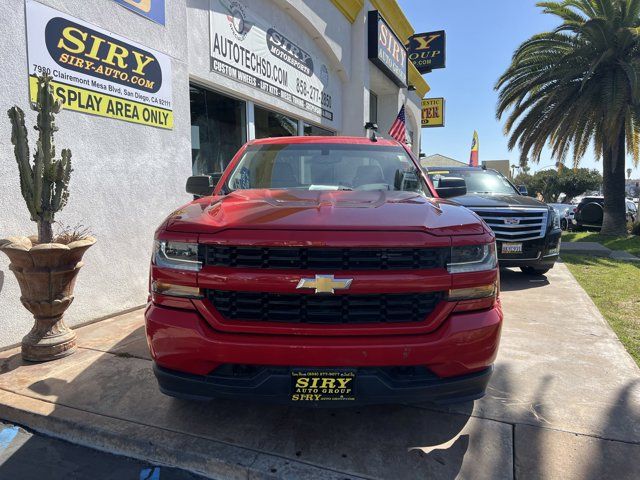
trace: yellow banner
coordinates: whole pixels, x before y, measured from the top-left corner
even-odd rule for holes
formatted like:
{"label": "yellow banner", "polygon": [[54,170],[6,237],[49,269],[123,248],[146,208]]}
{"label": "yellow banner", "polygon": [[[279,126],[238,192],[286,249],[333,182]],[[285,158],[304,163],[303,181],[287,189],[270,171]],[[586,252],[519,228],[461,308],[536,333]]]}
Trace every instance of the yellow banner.
{"label": "yellow banner", "polygon": [[431,98],[422,100],[422,128],[439,127],[444,127],[445,123],[444,118],[444,112],[445,102],[444,98]]}
{"label": "yellow banner", "polygon": [[[173,129],[173,112],[163,108],[156,107],[133,101],[58,82],[53,81],[54,95],[63,101],[65,109],[146,125],[166,129]],[[37,78],[30,75],[29,80],[31,102],[35,102],[37,95]]]}

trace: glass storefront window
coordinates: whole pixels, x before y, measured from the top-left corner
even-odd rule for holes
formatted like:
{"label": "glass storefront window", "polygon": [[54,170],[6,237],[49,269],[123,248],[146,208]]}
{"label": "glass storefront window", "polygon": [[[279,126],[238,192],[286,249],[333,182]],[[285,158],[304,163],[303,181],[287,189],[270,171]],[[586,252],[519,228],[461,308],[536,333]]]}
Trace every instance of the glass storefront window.
{"label": "glass storefront window", "polygon": [[295,119],[282,114],[267,110],[256,105],[254,111],[255,135],[257,139],[261,138],[291,136],[296,136],[298,133],[298,121]]}
{"label": "glass storefront window", "polygon": [[191,120],[192,170],[194,175],[215,173],[223,171],[241,146],[246,142],[246,106],[244,101],[231,98],[210,90],[191,84],[190,89]]}
{"label": "glass storefront window", "polygon": [[312,124],[304,123],[304,136],[334,136],[335,134],[334,132]]}

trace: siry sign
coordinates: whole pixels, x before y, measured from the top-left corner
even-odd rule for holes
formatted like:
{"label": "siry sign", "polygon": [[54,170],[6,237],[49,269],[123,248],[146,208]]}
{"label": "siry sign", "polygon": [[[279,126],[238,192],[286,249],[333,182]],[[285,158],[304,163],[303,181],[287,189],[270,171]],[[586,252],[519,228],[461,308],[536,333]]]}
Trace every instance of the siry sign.
{"label": "siry sign", "polygon": [[330,81],[329,69],[316,50],[313,40],[287,16],[262,0],[241,1],[237,0],[210,0],[211,71],[237,82],[239,87],[249,87],[258,99],[266,93],[330,122],[335,121],[334,89],[340,86],[337,80]]}
{"label": "siry sign", "polygon": [[408,66],[407,57],[407,51],[404,45],[381,16],[378,11],[368,11],[368,58],[377,66],[399,87],[406,87]]}
{"label": "siry sign", "polygon": [[267,41],[270,52],[275,56],[281,59],[308,76],[312,76],[314,68],[313,61],[311,55],[306,52],[272,27],[267,32]]}
{"label": "siry sign", "polygon": [[408,44],[409,58],[421,74],[427,73],[434,69],[445,68],[446,58],[446,35],[444,30],[439,31],[416,34],[409,38]]}
{"label": "siry sign", "polygon": [[63,100],[66,109],[168,129],[173,128],[171,61],[166,55],[151,50],[36,2],[29,0],[26,6],[30,98],[34,100],[37,93],[36,75],[46,74],[53,77],[54,94]]}
{"label": "siry sign", "polygon": [[445,123],[444,118],[444,114],[445,102],[444,98],[430,98],[422,100],[422,120],[421,125],[423,128],[440,127],[444,127]]}

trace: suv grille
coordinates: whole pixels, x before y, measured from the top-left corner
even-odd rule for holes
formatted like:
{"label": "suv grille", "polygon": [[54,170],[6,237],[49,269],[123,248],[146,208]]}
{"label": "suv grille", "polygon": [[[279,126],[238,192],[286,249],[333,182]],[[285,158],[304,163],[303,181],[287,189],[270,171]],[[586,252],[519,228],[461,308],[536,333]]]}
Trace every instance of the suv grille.
{"label": "suv grille", "polygon": [[417,322],[424,321],[443,297],[442,292],[434,292],[403,294],[330,295],[281,294],[234,291],[207,290],[206,295],[215,307],[226,319],[252,321],[276,321],[290,323],[329,324],[377,323],[384,322]]}
{"label": "suv grille", "polygon": [[544,237],[547,229],[548,213],[548,209],[486,208],[470,208],[484,220],[494,233],[497,240],[505,242],[510,242],[530,240]]}
{"label": "suv grille", "polygon": [[202,255],[205,265],[216,266],[274,269],[325,270],[392,270],[407,269],[411,270],[445,268],[450,253],[448,248],[364,248],[360,249],[342,248],[274,247],[204,245]]}

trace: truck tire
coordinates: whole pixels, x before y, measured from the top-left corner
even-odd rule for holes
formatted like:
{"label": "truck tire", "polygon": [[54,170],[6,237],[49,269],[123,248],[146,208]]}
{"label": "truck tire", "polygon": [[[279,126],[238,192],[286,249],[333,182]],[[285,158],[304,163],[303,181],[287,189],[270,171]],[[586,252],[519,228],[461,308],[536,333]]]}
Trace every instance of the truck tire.
{"label": "truck tire", "polygon": [[546,275],[545,274],[551,269],[549,268],[545,268],[539,269],[529,266],[520,267],[520,268],[522,272],[523,273],[527,275],[538,276]]}

